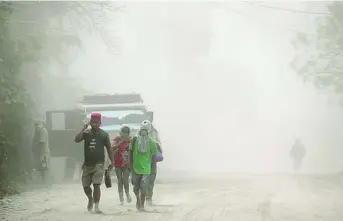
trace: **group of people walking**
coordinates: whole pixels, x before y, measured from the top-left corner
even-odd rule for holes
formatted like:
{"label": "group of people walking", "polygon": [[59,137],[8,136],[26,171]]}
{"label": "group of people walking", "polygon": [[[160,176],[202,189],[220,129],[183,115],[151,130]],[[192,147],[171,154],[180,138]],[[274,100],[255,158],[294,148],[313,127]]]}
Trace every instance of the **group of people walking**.
{"label": "group of people walking", "polygon": [[[124,205],[124,195],[128,204],[133,200],[130,193],[130,174],[134,193],[136,200],[136,209],[142,212],[145,208],[145,204],[152,204],[153,190],[157,172],[157,162],[163,160],[161,147],[157,132],[148,120],[143,121],[137,134],[133,136],[131,129],[128,125],[122,125],[118,136],[114,137],[112,143],[108,133],[100,128],[102,115],[98,113],[93,113],[90,120],[75,137],[75,142],[79,143],[84,140],[84,160],[82,178],[82,183],[84,191],[88,199],[87,210],[101,213],[99,205],[101,194],[100,187],[104,178],[105,166],[105,146],[111,164],[108,169],[114,171],[117,177],[118,183],[118,191],[120,203]],[[35,170],[40,171],[43,180],[48,180],[50,165],[50,154],[48,132],[41,120],[35,121],[35,133],[32,144],[32,151],[34,156]],[[290,151],[290,156],[293,162],[293,168],[295,172],[300,170],[302,162],[306,155],[306,149],[299,138],[296,140]]]}
{"label": "group of people walking", "polygon": [[[100,128],[101,122],[101,114],[97,113],[92,113],[89,124],[85,125],[83,129],[76,135],[75,140],[78,143],[84,140],[84,145],[85,161],[83,166],[82,183],[85,193],[88,198],[88,203],[87,207],[88,211],[92,211],[93,207],[96,213],[101,213],[99,206],[101,193],[100,186],[104,177],[105,165],[105,146],[111,164],[108,169],[112,170],[114,168],[118,181],[118,190],[120,203],[124,204],[124,191],[128,203],[132,202],[130,191],[129,177],[131,172],[131,179],[136,200],[136,208],[140,211],[144,211],[146,202],[152,204],[153,189],[157,171],[157,155],[162,153],[159,143],[151,137],[152,125],[148,120],[143,121],[139,130],[136,136],[131,136],[131,130],[129,126],[125,125],[122,126],[118,136],[114,137],[112,145],[108,133]],[[90,124],[91,129],[87,129]],[[93,185],[93,190],[90,186]]]}

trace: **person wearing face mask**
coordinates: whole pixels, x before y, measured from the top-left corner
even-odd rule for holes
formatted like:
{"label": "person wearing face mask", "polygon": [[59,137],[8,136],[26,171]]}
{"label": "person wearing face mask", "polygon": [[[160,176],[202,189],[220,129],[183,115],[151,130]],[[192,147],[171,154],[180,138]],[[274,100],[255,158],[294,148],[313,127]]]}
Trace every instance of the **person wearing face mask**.
{"label": "person wearing face mask", "polygon": [[151,173],[156,173],[156,157],[157,151],[156,142],[148,135],[151,129],[151,125],[143,121],[137,136],[133,137],[130,144],[129,151],[129,167],[132,172],[132,182],[134,187],[133,190],[136,197],[136,208],[140,211],[144,211],[144,206],[146,198],[149,194],[149,178]]}
{"label": "person wearing face mask", "polygon": [[[144,124],[149,124],[150,126],[149,136],[154,140],[156,144],[157,152],[156,158],[157,162],[159,162],[163,161],[163,158],[161,144],[157,130],[153,127],[152,123],[148,120],[144,120],[143,123]],[[152,201],[154,189],[154,185],[156,180],[157,174],[157,169],[155,170],[152,169],[152,171],[149,177],[148,195],[146,197],[146,201],[147,205],[153,205],[153,201]]]}
{"label": "person wearing face mask", "polygon": [[43,180],[46,180],[49,172],[50,166],[50,152],[49,145],[48,132],[46,128],[44,127],[43,122],[42,120],[37,120],[34,122],[35,128],[35,132],[33,140],[32,149],[33,154],[34,158],[35,166],[36,171],[40,171]]}
{"label": "person wearing face mask", "polygon": [[123,187],[125,190],[126,197],[128,203],[131,203],[132,201],[129,191],[129,171],[128,164],[129,156],[130,134],[130,127],[126,125],[123,125],[120,130],[119,136],[116,136],[113,141],[112,150],[112,162],[114,162],[114,165],[117,178],[118,182],[118,190],[120,202],[123,206],[124,200]]}

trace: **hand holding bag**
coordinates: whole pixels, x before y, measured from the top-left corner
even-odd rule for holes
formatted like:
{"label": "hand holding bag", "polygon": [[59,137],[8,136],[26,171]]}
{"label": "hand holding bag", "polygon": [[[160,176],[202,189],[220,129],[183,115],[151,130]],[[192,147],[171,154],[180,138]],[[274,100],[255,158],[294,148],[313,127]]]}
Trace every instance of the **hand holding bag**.
{"label": "hand holding bag", "polygon": [[106,169],[105,172],[105,184],[106,188],[111,188],[112,186],[111,178],[111,174],[109,169]]}

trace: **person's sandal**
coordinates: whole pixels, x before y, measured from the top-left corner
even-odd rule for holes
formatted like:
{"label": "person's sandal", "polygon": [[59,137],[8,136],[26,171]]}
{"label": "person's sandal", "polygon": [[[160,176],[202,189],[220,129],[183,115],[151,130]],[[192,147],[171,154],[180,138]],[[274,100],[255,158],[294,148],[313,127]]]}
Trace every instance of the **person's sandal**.
{"label": "person's sandal", "polygon": [[88,212],[91,212],[93,210],[94,204],[94,200],[92,199],[91,198],[88,202],[87,208]]}
{"label": "person's sandal", "polygon": [[136,208],[139,212],[141,209],[141,201],[139,198],[136,203]]}
{"label": "person's sandal", "polygon": [[153,199],[150,198],[146,199],[146,203],[148,206],[152,206],[153,204],[152,200]]}
{"label": "person's sandal", "polygon": [[132,201],[132,199],[130,195],[127,195],[127,203],[131,203]]}
{"label": "person's sandal", "polygon": [[99,209],[99,205],[95,205],[95,213],[97,214],[99,214],[104,213]]}
{"label": "person's sandal", "polygon": [[146,212],[145,208],[143,207],[145,206],[141,206],[139,210],[139,212]]}

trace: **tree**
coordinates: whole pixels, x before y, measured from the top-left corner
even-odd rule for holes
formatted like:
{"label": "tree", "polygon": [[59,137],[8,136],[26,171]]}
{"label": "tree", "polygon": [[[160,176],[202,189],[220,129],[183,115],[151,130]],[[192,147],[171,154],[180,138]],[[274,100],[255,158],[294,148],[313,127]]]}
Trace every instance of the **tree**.
{"label": "tree", "polygon": [[[48,109],[57,108],[69,108],[67,106],[80,99],[85,91],[80,85],[75,84],[69,71],[69,67],[74,61],[78,53],[82,53],[82,35],[94,34],[98,39],[104,43],[110,52],[116,52],[115,44],[109,39],[110,37],[106,24],[111,14],[121,9],[116,4],[104,2],[12,2],[11,6],[13,10],[10,21],[7,22],[11,25],[11,33],[13,37],[21,42],[22,51],[25,51],[25,62],[22,66],[22,79],[27,83],[26,86],[33,97],[38,115],[44,118],[44,112]],[[62,96],[56,97],[59,99],[51,99],[57,94],[67,94],[70,88],[74,88],[74,93],[68,96]],[[50,72],[52,64],[59,74]],[[62,82],[57,85],[53,82]],[[53,86],[54,90],[50,90]],[[60,99],[64,97],[64,101]]]}
{"label": "tree", "polygon": [[311,36],[304,33],[299,33],[293,42],[293,46],[297,49],[297,55],[291,64],[294,69],[305,81],[309,81],[313,83],[318,87],[326,91],[335,92],[341,94],[343,93],[343,64],[342,60],[343,56],[343,2],[329,2],[327,6],[328,11],[327,15],[318,17],[316,20],[316,35]]}
{"label": "tree", "polygon": [[[73,56],[66,57],[72,47],[80,52],[83,40],[79,37],[89,24],[106,45],[110,42],[103,37],[104,30],[100,26],[107,22],[103,15],[98,17],[104,20],[98,21],[94,14],[98,10],[105,12],[116,9],[110,7],[109,3],[79,2],[0,2],[0,198],[14,191],[12,181],[20,178],[25,166],[20,161],[28,157],[23,152],[23,146],[28,146],[28,142],[24,143],[24,138],[28,133],[27,129],[30,125],[32,117],[36,111],[42,108],[44,102],[37,103],[32,100],[39,100],[40,94],[57,94],[64,90],[68,91],[82,89],[80,85],[74,85],[70,79],[68,68],[73,61]],[[51,88],[45,89],[40,87],[46,81],[61,81],[52,93]],[[49,73],[49,65],[53,63],[58,64],[61,70],[57,77]],[[28,91],[29,85],[33,85],[32,90]],[[111,44],[109,48],[113,49]]]}
{"label": "tree", "polygon": [[[11,14],[12,10],[7,3],[1,2],[0,5],[0,74],[0,137],[0,198],[4,195],[13,191],[10,184],[10,180],[13,180],[14,176],[20,174],[20,165],[17,160],[19,156],[19,148],[21,145],[22,126],[28,118],[30,111],[23,112],[23,110],[29,110],[30,104],[31,104],[30,99],[24,88],[23,82],[20,81],[19,72],[19,68],[23,59],[22,55],[19,50],[18,44],[19,43],[12,39],[9,33],[9,29],[6,22]],[[22,108],[17,108],[18,104]]]}

